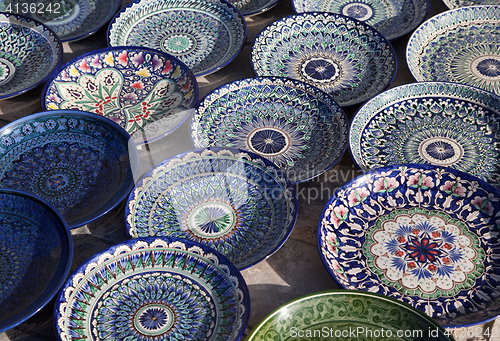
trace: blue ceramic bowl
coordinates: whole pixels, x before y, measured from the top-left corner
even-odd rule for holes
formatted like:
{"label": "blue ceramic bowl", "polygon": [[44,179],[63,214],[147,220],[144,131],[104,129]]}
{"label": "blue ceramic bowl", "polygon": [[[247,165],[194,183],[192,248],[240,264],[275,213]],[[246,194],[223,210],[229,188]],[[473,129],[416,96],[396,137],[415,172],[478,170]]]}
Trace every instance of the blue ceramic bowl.
{"label": "blue ceramic bowl", "polygon": [[71,265],[73,253],[73,245],[72,238],[65,220],[55,208],[47,202],[30,194],[14,190],[0,189],[0,304],[2,308],[0,312],[0,332],[7,330],[23,322],[32,316],[48,303],[59,290],[65,281]]}

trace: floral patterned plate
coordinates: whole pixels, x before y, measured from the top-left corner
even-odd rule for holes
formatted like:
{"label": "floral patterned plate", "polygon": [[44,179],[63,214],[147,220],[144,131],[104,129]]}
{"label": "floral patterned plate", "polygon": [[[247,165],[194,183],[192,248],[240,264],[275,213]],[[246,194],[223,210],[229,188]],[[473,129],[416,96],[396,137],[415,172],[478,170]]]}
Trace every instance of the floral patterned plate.
{"label": "floral patterned plate", "polygon": [[280,0],[228,0],[233,5],[245,16],[251,16],[259,14],[268,10],[277,5]]}
{"label": "floral patterned plate", "polygon": [[45,82],[60,64],[62,59],[63,51],[62,44],[54,32],[44,25],[25,17],[6,13],[0,13],[0,99],[10,98],[21,94]]}
{"label": "floral patterned plate", "polygon": [[69,272],[73,254],[73,246],[71,234],[64,219],[54,207],[42,199],[23,192],[5,189],[0,189],[0,262],[1,266],[0,277],[0,304],[2,308],[0,312],[0,333],[23,322],[36,313],[52,299],[63,285]]}
{"label": "floral patterned plate", "polygon": [[500,5],[500,0],[443,0],[443,2],[448,8],[453,9],[461,7],[471,6],[482,5]]}
{"label": "floral patterned plate", "polygon": [[408,43],[406,53],[407,64],[411,72],[417,81],[439,81],[460,83],[478,87],[500,95],[500,6],[471,6],[450,10],[435,16],[425,22],[415,30]]}
{"label": "floral patterned plate", "polygon": [[232,5],[225,0],[137,0],[125,7],[118,13],[110,24],[108,30],[108,45],[113,46],[143,46],[163,51],[178,58],[192,70],[197,77],[214,72],[222,68],[235,58],[242,49],[247,37],[247,27],[242,14]]}
{"label": "floral patterned plate", "polygon": [[133,238],[149,236],[166,236],[193,240],[204,244],[222,253],[240,270],[248,267],[266,258],[279,249],[289,235],[295,223],[297,212],[297,203],[294,189],[281,170],[269,161],[252,153],[233,148],[213,147],[183,153],[164,161],[146,173],[138,182],[129,197],[125,212],[126,227]]}
{"label": "floral patterned plate", "polygon": [[205,246],[189,241],[172,238],[142,238],[127,241],[107,249],[89,259],[78,268],[68,280],[62,290],[55,305],[54,318],[58,339],[63,341],[80,340],[136,340],[147,341],[170,340],[198,340],[203,341],[216,340],[239,341],[244,331],[249,317],[250,303],[248,289],[241,274],[225,257]]}
{"label": "floral patterned plate", "polygon": [[328,0],[292,0],[292,4],[296,13],[311,12],[327,12],[341,14],[364,22],[376,29],[389,40],[392,40],[403,36],[414,30],[419,25],[424,21],[429,9],[429,0],[412,0],[408,1],[394,0],[385,1],[375,0],[340,0],[336,1]]}
{"label": "floral patterned plate", "polygon": [[196,147],[228,146],[248,150],[268,159],[284,170],[292,182],[302,182],[319,175],[335,165],[340,160],[347,146],[348,120],[341,108],[330,96],[318,89],[305,83],[285,78],[273,77],[247,78],[226,84],[211,92],[197,107],[191,125],[193,142]]}
{"label": "floral patterned plate", "polygon": [[500,302],[498,295],[500,264],[498,255],[500,251],[500,190],[473,176],[450,168],[427,165],[410,164],[385,167],[367,173],[343,186],[328,202],[320,219],[318,230],[318,243],[323,262],[334,279],[346,289],[356,289],[379,293],[404,301],[425,312],[443,326],[456,327],[476,325],[495,319],[500,315]]}
{"label": "floral patterned plate", "polygon": [[414,163],[451,167],[474,175],[500,188],[500,97],[484,90],[461,84],[433,82],[421,82],[396,87],[380,94],[362,106],[353,119],[350,130],[350,147],[352,158],[361,170],[365,171],[388,165]]}
{"label": "floral patterned plate", "polygon": [[162,52],[144,48],[117,47],[102,49],[79,57],[64,65],[46,84],[42,99],[42,105],[48,110],[66,109],[87,111],[102,115],[118,124],[129,133],[137,144],[141,144],[154,141],[170,133],[182,124],[189,116],[198,98],[198,85],[195,77],[186,65],[175,58]]}
{"label": "floral patterned plate", "polygon": [[[0,129],[0,187],[25,191],[33,194],[51,203],[60,211],[71,228],[86,224],[105,214],[125,198],[134,185],[130,156],[136,157],[135,148],[129,151],[128,146],[129,135],[115,123],[98,115],[80,111],[58,110],[34,114],[17,120]],[[138,163],[133,159],[132,165]]]}
{"label": "floral patterned plate", "polygon": [[287,303],[270,314],[258,325],[253,329],[246,341],[279,340],[338,340],[353,341],[362,340],[366,341],[391,340],[419,341],[423,340],[436,341],[449,341],[453,340],[441,326],[420,311],[400,301],[381,295],[368,292],[348,290],[333,290],[304,296]]}

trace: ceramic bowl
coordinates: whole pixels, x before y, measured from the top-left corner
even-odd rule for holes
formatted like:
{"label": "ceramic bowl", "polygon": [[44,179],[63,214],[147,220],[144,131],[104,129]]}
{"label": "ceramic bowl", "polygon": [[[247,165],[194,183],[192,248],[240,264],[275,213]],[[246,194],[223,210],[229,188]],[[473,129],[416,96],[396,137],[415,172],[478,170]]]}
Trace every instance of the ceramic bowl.
{"label": "ceramic bowl", "polygon": [[250,302],[247,287],[241,274],[226,258],[211,249],[197,243],[170,238],[142,238],[127,241],[107,249],[87,260],[71,276],[61,291],[55,304],[54,319],[58,339],[64,341],[87,339],[92,340],[140,340],[144,341],[163,340],[240,340],[249,318]]}
{"label": "ceramic bowl", "polygon": [[228,0],[233,5],[245,16],[251,16],[259,14],[264,12],[268,10],[277,5],[280,0]]}
{"label": "ceramic bowl", "polygon": [[500,306],[497,289],[500,284],[500,261],[496,255],[500,250],[500,190],[469,174],[449,168],[429,165],[408,164],[383,167],[367,173],[344,185],[329,201],[325,207],[318,226],[318,244],[324,264],[332,276],[342,287],[379,293],[401,300],[425,312],[443,326],[460,327],[481,324],[500,316]]}
{"label": "ceramic bowl", "polygon": [[305,82],[317,87],[331,95],[342,107],[361,103],[371,98],[389,86],[395,75],[397,61],[395,53],[390,43],[378,32],[364,23],[341,15],[319,12],[317,13],[305,13],[288,16],[269,25],[256,37],[251,49],[251,64],[256,76],[272,76],[287,77]]}
{"label": "ceramic bowl", "polygon": [[190,68],[197,77],[214,72],[222,68],[235,58],[242,49],[247,37],[247,29],[245,21],[241,13],[232,5],[224,0],[137,0],[120,11],[111,22],[108,29],[108,45],[113,46],[143,46],[163,51],[178,58]]}
{"label": "ceramic bowl", "polygon": [[108,22],[116,13],[119,9],[121,4],[121,0],[64,0],[60,1],[28,0],[17,1],[9,0],[0,0],[0,11],[22,15],[29,17],[44,24],[54,31],[63,42],[67,42],[74,41],[85,38],[95,33]]}
{"label": "ceramic bowl", "polygon": [[215,147],[196,150],[180,154],[157,165],[143,176],[129,196],[125,212],[126,227],[130,236],[134,238],[149,236],[166,236],[193,240],[204,244],[215,249],[226,256],[240,271],[266,258],[276,251],[287,239],[295,223],[297,212],[297,203],[294,189],[286,178],[284,172],[267,160],[252,153],[232,148]]}
{"label": "ceramic bowl", "polygon": [[320,90],[305,83],[285,78],[273,77],[259,77],[235,81],[222,86],[208,94],[197,107],[191,123],[193,143],[197,147],[228,146],[248,150],[271,161],[286,172],[287,176],[293,183],[302,182],[319,175],[332,167],[340,160],[347,146],[348,120],[343,111],[331,97]]}
{"label": "ceramic bowl", "polygon": [[460,83],[478,87],[500,95],[500,6],[472,6],[452,10],[439,14],[428,20],[418,27],[409,39],[406,51],[407,64],[412,74],[417,81],[439,81]]}
{"label": "ceramic bowl", "polygon": [[15,121],[0,129],[0,187],[25,191],[33,194],[51,203],[60,211],[71,228],[86,224],[105,214],[125,198],[134,185],[132,168],[129,154],[134,158],[134,149],[129,152],[128,145],[129,135],[114,123],[98,115],[79,111],[58,110],[34,114]]}
{"label": "ceramic bowl", "polygon": [[247,340],[251,341],[274,340],[364,340],[368,341],[389,340],[397,340],[418,341],[422,340],[449,341],[453,340],[442,327],[426,315],[405,303],[382,295],[362,291],[344,290],[334,290],[323,292],[315,293],[290,301],[270,314],[253,329]]}
{"label": "ceramic bowl", "polygon": [[71,265],[73,253],[72,237],[64,219],[54,207],[45,201],[32,195],[19,191],[4,189],[0,189],[0,262],[1,266],[0,275],[0,303],[2,307],[0,314],[0,332],[7,330],[25,321],[46,305],[59,290],[65,281]]}
{"label": "ceramic bowl", "polygon": [[353,161],[362,171],[366,171],[389,165],[410,163],[429,164],[454,168],[474,175],[496,186],[500,187],[500,108],[500,97],[481,89],[454,83],[422,82],[400,86],[383,92],[362,106],[355,116],[351,124],[349,142]]}
{"label": "ceramic bowl", "polygon": [[62,44],[54,32],[44,25],[25,17],[12,14],[4,13],[0,13],[0,99],[10,98],[21,94],[41,84],[48,79],[54,71],[61,63],[63,52]]}
{"label": "ceramic bowl", "polygon": [[498,0],[443,0],[443,2],[449,9],[453,9],[461,7],[471,6],[482,5],[500,5],[500,1]]}
{"label": "ceramic bowl", "polygon": [[428,0],[412,0],[408,1],[392,0],[388,1],[372,0],[358,1],[360,0],[341,0],[337,1],[325,0],[292,0],[292,4],[296,13],[311,12],[329,12],[344,15],[362,21],[376,29],[389,40],[392,40],[403,36],[409,33],[419,26],[424,21],[429,9],[429,4]]}
{"label": "ceramic bowl", "polygon": [[138,145],[154,141],[168,134],[177,128],[188,118],[198,98],[198,87],[196,79],[188,67],[177,59],[162,52],[144,48],[117,47],[99,50],[79,57],[64,65],[47,83],[43,91],[42,104],[46,110],[80,110],[99,114],[118,124],[129,133]]}

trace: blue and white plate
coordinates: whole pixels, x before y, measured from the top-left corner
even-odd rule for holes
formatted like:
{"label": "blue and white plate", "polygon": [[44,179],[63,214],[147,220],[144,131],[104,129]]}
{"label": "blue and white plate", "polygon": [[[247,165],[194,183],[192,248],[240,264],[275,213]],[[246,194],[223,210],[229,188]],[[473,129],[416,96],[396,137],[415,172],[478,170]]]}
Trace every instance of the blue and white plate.
{"label": "blue and white plate", "polygon": [[267,160],[252,153],[233,148],[213,147],[183,153],[164,161],[146,173],[138,182],[129,197],[125,212],[125,220],[129,235],[134,238],[149,236],[165,236],[193,240],[204,244],[222,253],[240,270],[249,267],[271,255],[285,242],[295,223],[297,212],[297,203],[294,188],[286,178],[284,172]]}
{"label": "blue and white plate", "polygon": [[232,5],[225,0],[136,0],[120,11],[109,25],[108,32],[108,45],[113,46],[141,46],[163,51],[178,58],[188,66],[197,77],[214,72],[222,68],[235,58],[242,49],[247,37],[247,27],[242,14]]}
{"label": "blue and white plate", "polygon": [[443,0],[443,2],[449,9],[453,9],[461,7],[473,6],[484,5],[500,5],[500,0]]}
{"label": "blue and white plate", "polygon": [[256,76],[270,76],[287,77],[305,82],[317,87],[330,95],[343,107],[361,103],[371,98],[389,86],[395,75],[397,62],[395,53],[390,43],[378,32],[363,22],[337,14],[319,12],[317,13],[305,13],[288,16],[269,25],[256,37],[251,49],[251,64]]}
{"label": "blue and white plate", "polygon": [[363,172],[389,165],[410,163],[429,164],[454,168],[474,175],[500,188],[500,97],[481,89],[454,83],[422,82],[400,86],[383,92],[362,106],[355,116],[351,124],[349,142],[353,160]]}
{"label": "blue and white plate", "polygon": [[295,183],[305,181],[321,174],[335,165],[341,158],[347,146],[348,120],[341,108],[329,95],[318,89],[305,83],[291,79],[275,77],[260,77],[239,80],[222,86],[208,94],[197,107],[191,123],[193,143],[197,148],[219,146],[234,147],[250,151],[271,161],[284,170],[291,181]]}
{"label": "blue and white plate", "polygon": [[250,300],[247,287],[239,271],[223,256],[208,247],[190,241],[156,237],[130,240],[106,249],[83,263],[70,277],[61,291],[55,305],[54,322],[58,339],[62,341],[81,340],[137,340],[146,341],[169,340],[198,340],[202,341],[219,340],[240,340],[246,327],[250,311]]}
{"label": "blue and white plate", "polygon": [[500,303],[498,299],[498,288],[500,284],[500,223],[500,190],[473,176],[450,168],[427,165],[410,164],[385,167],[369,172],[346,184],[329,200],[320,219],[318,229],[318,244],[323,261],[333,278],[346,289],[363,290],[382,294],[404,301],[425,312],[443,326],[456,327],[480,324],[496,318],[500,315]]}
{"label": "blue and white plate", "polygon": [[15,121],[0,129],[0,187],[25,191],[33,194],[51,203],[60,211],[71,228],[86,224],[107,213],[125,198],[134,185],[130,156],[136,158],[135,149],[129,151],[128,146],[129,135],[115,123],[98,115],[80,111],[58,110],[34,114]]}
{"label": "blue and white plate", "polygon": [[339,0],[335,1],[329,0],[292,0],[292,4],[296,13],[311,12],[329,12],[344,15],[364,22],[376,29],[389,40],[392,40],[403,36],[411,32],[424,21],[429,9],[429,0],[411,0],[407,1],[395,0],[384,1],[376,0]]}
{"label": "blue and white plate", "polygon": [[264,12],[268,10],[277,5],[280,0],[228,0],[231,4],[235,6],[244,16],[251,16],[259,14]]}

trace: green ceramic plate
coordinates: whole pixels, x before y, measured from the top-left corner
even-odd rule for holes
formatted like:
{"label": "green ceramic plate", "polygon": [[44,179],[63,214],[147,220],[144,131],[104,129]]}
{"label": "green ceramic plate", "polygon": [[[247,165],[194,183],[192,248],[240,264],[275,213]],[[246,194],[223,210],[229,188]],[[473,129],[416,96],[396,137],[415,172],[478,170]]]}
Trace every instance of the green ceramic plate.
{"label": "green ceramic plate", "polygon": [[246,341],[291,340],[295,341],[302,340],[340,340],[344,341],[379,340],[391,341],[400,340],[411,341],[430,340],[441,341],[454,339],[444,329],[428,316],[405,303],[382,295],[362,291],[342,290],[332,290],[332,291],[317,293],[302,297],[286,304],[269,315],[253,331]]}

